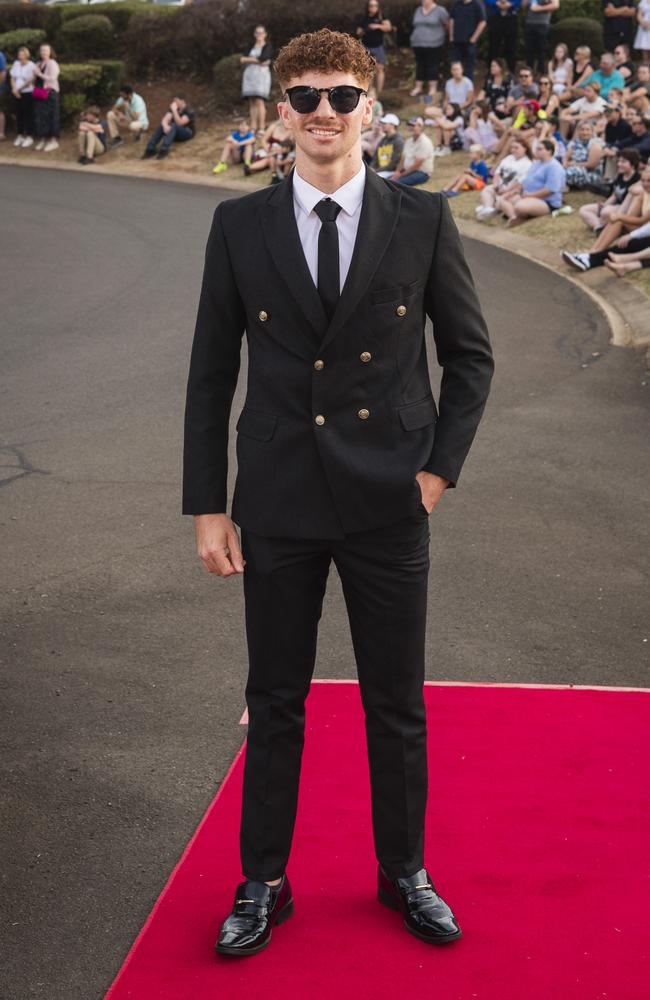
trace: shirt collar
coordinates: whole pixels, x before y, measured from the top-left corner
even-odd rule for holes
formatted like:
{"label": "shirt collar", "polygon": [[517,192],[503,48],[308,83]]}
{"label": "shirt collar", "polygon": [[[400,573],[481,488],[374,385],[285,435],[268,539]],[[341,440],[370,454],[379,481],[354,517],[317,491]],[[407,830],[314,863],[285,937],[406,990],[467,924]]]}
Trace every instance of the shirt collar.
{"label": "shirt collar", "polygon": [[355,215],[360,209],[363,197],[366,175],[366,168],[363,164],[358,172],[348,181],[332,193],[326,194],[302,178],[294,167],[293,183],[294,198],[303,212],[308,215],[312,212],[316,204],[324,198],[329,197],[340,205],[342,210],[351,216]]}

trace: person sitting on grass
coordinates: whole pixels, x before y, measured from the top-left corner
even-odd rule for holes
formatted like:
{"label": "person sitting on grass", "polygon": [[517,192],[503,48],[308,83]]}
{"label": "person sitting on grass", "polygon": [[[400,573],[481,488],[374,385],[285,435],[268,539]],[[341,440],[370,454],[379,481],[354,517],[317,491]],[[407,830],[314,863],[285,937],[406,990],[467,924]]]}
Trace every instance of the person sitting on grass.
{"label": "person sitting on grass", "polygon": [[563,158],[563,165],[566,171],[566,183],[570,190],[580,190],[596,184],[602,183],[603,173],[603,146],[601,140],[596,137],[593,124],[589,121],[584,120],[578,125],[574,137],[569,144]]}
{"label": "person sitting on grass", "polygon": [[476,217],[480,221],[485,221],[497,213],[496,202],[499,197],[510,199],[518,196],[521,191],[521,184],[531,165],[529,145],[523,138],[519,137],[511,140],[508,154],[495,169],[492,183],[486,186],[480,193],[480,203],[475,210]]}
{"label": "person sitting on grass", "polygon": [[261,146],[254,151],[250,166],[250,173],[256,173],[268,169],[274,169],[274,162],[273,158],[276,153],[280,152],[282,142],[289,137],[289,133],[279,119],[267,126],[262,139]]}
{"label": "person sitting on grass", "polygon": [[507,225],[511,228],[517,226],[530,219],[550,215],[552,211],[559,209],[562,204],[562,193],[565,187],[565,170],[555,157],[555,146],[552,141],[545,139],[538,143],[534,154],[535,158],[521,185],[521,193],[510,199],[497,197],[496,206],[507,218]]}
{"label": "person sitting on grass", "polygon": [[97,156],[104,154],[107,149],[107,134],[106,123],[101,120],[101,112],[99,107],[95,105],[89,105],[82,112],[78,131],[79,163],[83,165],[89,165],[94,163]]}
{"label": "person sitting on grass", "polygon": [[272,155],[272,164],[271,168],[273,172],[270,183],[274,184],[284,179],[290,173],[295,161],[295,144],[292,138],[289,136],[281,142],[277,151]]}
{"label": "person sitting on grass", "polygon": [[490,178],[490,172],[485,160],[485,148],[479,144],[472,144],[469,150],[473,157],[468,167],[457,176],[441,193],[448,197],[456,197],[463,191],[473,190],[480,191],[485,188]]}
{"label": "person sitting on grass", "polygon": [[436,156],[449,155],[452,151],[452,147],[462,148],[462,139],[464,128],[464,121],[461,110],[458,104],[446,104],[444,109],[437,107],[427,107],[424,112],[427,117],[432,119],[433,125],[433,135],[434,151]]}
{"label": "person sitting on grass", "polygon": [[627,104],[646,114],[650,109],[650,64],[640,64],[637,70],[636,78],[632,80],[628,81],[628,85],[624,92],[624,97]]}
{"label": "person sitting on grass", "polygon": [[564,139],[568,139],[581,120],[588,120],[594,121],[602,115],[606,108],[606,102],[600,95],[600,87],[596,81],[586,86],[584,96],[577,99],[566,108],[560,111],[559,120],[560,131]]}
{"label": "person sitting on grass", "polygon": [[146,104],[143,98],[135,92],[131,84],[125,83],[120,88],[119,96],[107,114],[108,131],[110,135],[112,148],[120,145],[124,142],[120,135],[120,125],[126,126],[133,136],[133,141],[139,141],[143,132],[147,130],[149,126]]}
{"label": "person sitting on grass", "polygon": [[465,149],[470,149],[471,145],[481,145],[488,153],[498,144],[501,133],[495,130],[494,117],[488,101],[480,101],[470,110],[469,125],[463,130],[463,145]]}
{"label": "person sitting on grass", "polygon": [[239,120],[237,128],[232,130],[225,141],[221,156],[219,160],[213,169],[213,173],[218,174],[228,169],[228,166],[236,164],[243,163],[244,173],[248,176],[251,171],[251,165],[256,138],[255,133],[250,127],[246,118]]}
{"label": "person sitting on grass", "polygon": [[[163,116],[160,124],[148,142],[141,159],[147,159],[154,156],[160,160],[165,158],[171,150],[173,143],[178,142],[185,142],[194,138],[195,132],[195,113],[183,96],[177,95],[172,101],[168,110]],[[156,149],[161,142],[160,151]]]}
{"label": "person sitting on grass", "polygon": [[644,240],[630,241],[621,248],[621,252],[610,251],[608,257],[604,263],[608,268],[621,277],[630,272],[644,268],[650,267],[650,237]]}
{"label": "person sitting on grass", "polygon": [[378,145],[370,165],[381,177],[389,178],[398,167],[404,146],[404,140],[399,131],[400,120],[398,116],[392,113],[388,113],[380,119],[383,135]]}
{"label": "person sitting on grass", "polygon": [[617,161],[617,168],[618,172],[611,185],[612,189],[610,194],[604,201],[588,203],[579,207],[579,215],[589,228],[596,232],[600,232],[611,219],[612,213],[618,211],[626,212],[629,208],[629,204],[631,197],[630,188],[638,183],[640,178],[638,167],[640,160],[637,150],[622,150],[619,155]]}
{"label": "person sitting on grass", "polygon": [[424,133],[424,120],[418,116],[409,120],[408,124],[411,130],[411,135],[406,139],[398,166],[390,178],[394,182],[411,186],[425,183],[430,177],[433,172],[434,160],[434,150],[430,139]]}
{"label": "person sitting on grass", "polygon": [[[586,271],[596,267],[603,266],[613,249],[617,249],[626,253],[644,249],[650,242],[646,228],[650,223],[650,166],[646,166],[643,170],[638,192],[635,185],[633,191],[635,198],[628,212],[617,211],[611,214],[609,222],[599,236],[593,248],[587,252],[562,250],[560,257],[578,271]],[[638,229],[643,229],[644,235],[639,236]]]}

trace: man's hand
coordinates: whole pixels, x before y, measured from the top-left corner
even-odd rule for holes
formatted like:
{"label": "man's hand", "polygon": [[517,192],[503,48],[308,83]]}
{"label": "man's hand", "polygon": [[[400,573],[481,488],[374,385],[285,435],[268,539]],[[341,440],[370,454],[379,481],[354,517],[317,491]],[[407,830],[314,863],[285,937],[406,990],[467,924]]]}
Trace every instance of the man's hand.
{"label": "man's hand", "polygon": [[422,495],[422,502],[429,515],[437,504],[448,485],[449,480],[427,471],[421,470],[415,477],[419,484]]}
{"label": "man's hand", "polygon": [[198,555],[208,571],[222,577],[243,573],[245,564],[241,551],[240,542],[236,527],[230,517],[224,513],[195,515],[195,529]]}

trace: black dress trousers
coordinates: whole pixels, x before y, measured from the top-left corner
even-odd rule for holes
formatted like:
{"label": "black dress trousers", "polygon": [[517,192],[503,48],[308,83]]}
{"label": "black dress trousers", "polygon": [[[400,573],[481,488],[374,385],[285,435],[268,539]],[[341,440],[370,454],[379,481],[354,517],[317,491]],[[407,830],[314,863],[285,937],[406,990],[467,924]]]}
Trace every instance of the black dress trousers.
{"label": "black dress trousers", "polygon": [[429,556],[429,517],[421,501],[419,485],[414,481],[413,506],[408,516],[392,524],[346,535],[342,540],[291,539],[266,537],[242,529],[245,607],[249,665],[246,693],[249,723],[245,763],[240,842],[243,874],[250,879],[271,880],[282,876],[288,861],[295,822],[304,733],[305,704],[315,664],[318,625],[331,561],[336,565],[342,584],[351,631],[364,711],[370,771],[373,833],[377,858],[390,878],[409,876],[424,867],[424,824],[427,795],[426,722],[423,692],[425,634]]}

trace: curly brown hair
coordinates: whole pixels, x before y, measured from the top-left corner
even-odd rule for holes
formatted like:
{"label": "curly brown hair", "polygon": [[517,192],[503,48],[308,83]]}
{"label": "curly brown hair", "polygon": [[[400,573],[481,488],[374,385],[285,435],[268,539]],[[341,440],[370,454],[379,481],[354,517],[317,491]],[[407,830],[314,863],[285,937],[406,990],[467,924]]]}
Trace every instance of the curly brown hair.
{"label": "curly brown hair", "polygon": [[305,33],[295,37],[282,47],[274,63],[274,68],[283,88],[292,78],[298,77],[311,70],[323,72],[338,71],[351,74],[361,83],[368,85],[374,77],[376,65],[374,60],[360,41],[347,34],[324,28],[314,32]]}

